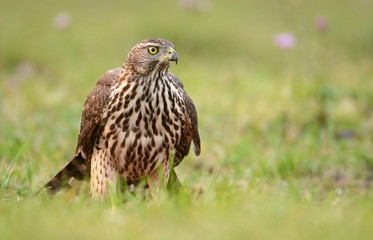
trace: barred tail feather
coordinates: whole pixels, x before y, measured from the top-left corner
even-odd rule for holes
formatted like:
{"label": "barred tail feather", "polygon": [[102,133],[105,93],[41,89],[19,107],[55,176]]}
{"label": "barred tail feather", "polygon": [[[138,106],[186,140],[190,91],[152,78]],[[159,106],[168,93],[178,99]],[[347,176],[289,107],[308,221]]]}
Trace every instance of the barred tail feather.
{"label": "barred tail feather", "polygon": [[193,140],[193,148],[195,155],[195,156],[199,156],[201,151],[201,146],[200,148],[201,143],[200,142],[200,138],[198,132],[197,133],[194,137]]}
{"label": "barred tail feather", "polygon": [[62,168],[49,182],[44,185],[44,188],[48,189],[49,192],[53,194],[54,193],[58,192],[60,189],[65,188],[70,186],[69,181],[73,178],[78,180],[82,180],[88,176],[89,174],[88,168],[86,162],[86,158],[85,160],[79,152],[75,157]]}

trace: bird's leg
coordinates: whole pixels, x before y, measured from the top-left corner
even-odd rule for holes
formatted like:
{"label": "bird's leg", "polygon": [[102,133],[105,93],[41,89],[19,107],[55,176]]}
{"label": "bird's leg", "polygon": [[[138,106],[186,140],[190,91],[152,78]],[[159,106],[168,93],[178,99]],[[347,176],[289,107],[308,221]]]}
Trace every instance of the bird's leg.
{"label": "bird's leg", "polygon": [[161,184],[160,175],[162,174],[158,173],[161,171],[155,171],[155,172],[147,176],[147,180],[149,188],[150,193],[152,198],[155,199],[157,199],[157,195],[159,191],[161,188]]}
{"label": "bird's leg", "polygon": [[111,160],[109,155],[104,148],[97,151],[95,148],[92,158],[91,167],[91,193],[93,199],[101,199],[107,194],[109,185],[113,184],[116,173],[115,168]]}
{"label": "bird's leg", "polygon": [[153,173],[147,176],[147,180],[149,188],[150,193],[153,199],[157,199],[157,196],[161,189],[164,189],[167,185],[170,173],[169,174],[170,170],[167,164],[163,164]]}
{"label": "bird's leg", "polygon": [[181,188],[181,184],[174,170],[174,155],[175,155],[172,151],[169,155],[169,161],[164,161],[162,165],[158,168],[158,171],[156,171],[152,174],[147,177],[147,180],[150,192],[153,199],[157,199],[157,195],[158,191],[164,187],[165,187],[172,192]]}
{"label": "bird's leg", "polygon": [[174,168],[171,168],[170,171],[170,175],[167,186],[168,191],[170,191],[170,193],[178,192],[182,187],[182,185],[180,181],[179,180]]}

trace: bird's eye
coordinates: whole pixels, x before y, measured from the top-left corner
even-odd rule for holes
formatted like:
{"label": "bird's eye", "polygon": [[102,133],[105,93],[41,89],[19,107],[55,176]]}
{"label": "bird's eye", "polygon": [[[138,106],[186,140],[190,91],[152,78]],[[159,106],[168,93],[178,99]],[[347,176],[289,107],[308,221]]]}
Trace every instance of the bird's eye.
{"label": "bird's eye", "polygon": [[149,47],[148,52],[149,50],[149,53],[154,55],[155,54],[159,51],[158,50],[156,47]]}

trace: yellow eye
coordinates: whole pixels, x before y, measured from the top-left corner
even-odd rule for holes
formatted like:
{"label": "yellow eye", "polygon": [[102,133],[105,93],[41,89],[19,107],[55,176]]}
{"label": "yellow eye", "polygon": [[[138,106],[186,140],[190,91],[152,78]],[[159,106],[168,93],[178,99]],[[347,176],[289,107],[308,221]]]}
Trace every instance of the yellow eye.
{"label": "yellow eye", "polygon": [[158,50],[156,47],[149,47],[148,52],[149,50],[149,53],[154,55],[155,54],[159,51]]}

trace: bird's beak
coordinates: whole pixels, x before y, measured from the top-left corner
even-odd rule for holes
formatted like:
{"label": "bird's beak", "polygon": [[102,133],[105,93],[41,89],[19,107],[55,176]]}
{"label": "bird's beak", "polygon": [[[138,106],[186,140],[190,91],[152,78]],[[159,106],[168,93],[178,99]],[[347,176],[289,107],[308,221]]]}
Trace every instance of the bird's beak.
{"label": "bird's beak", "polygon": [[177,65],[178,61],[178,57],[177,53],[174,49],[170,47],[168,51],[168,55],[163,57],[160,57],[160,59],[165,59],[169,61],[174,61]]}

